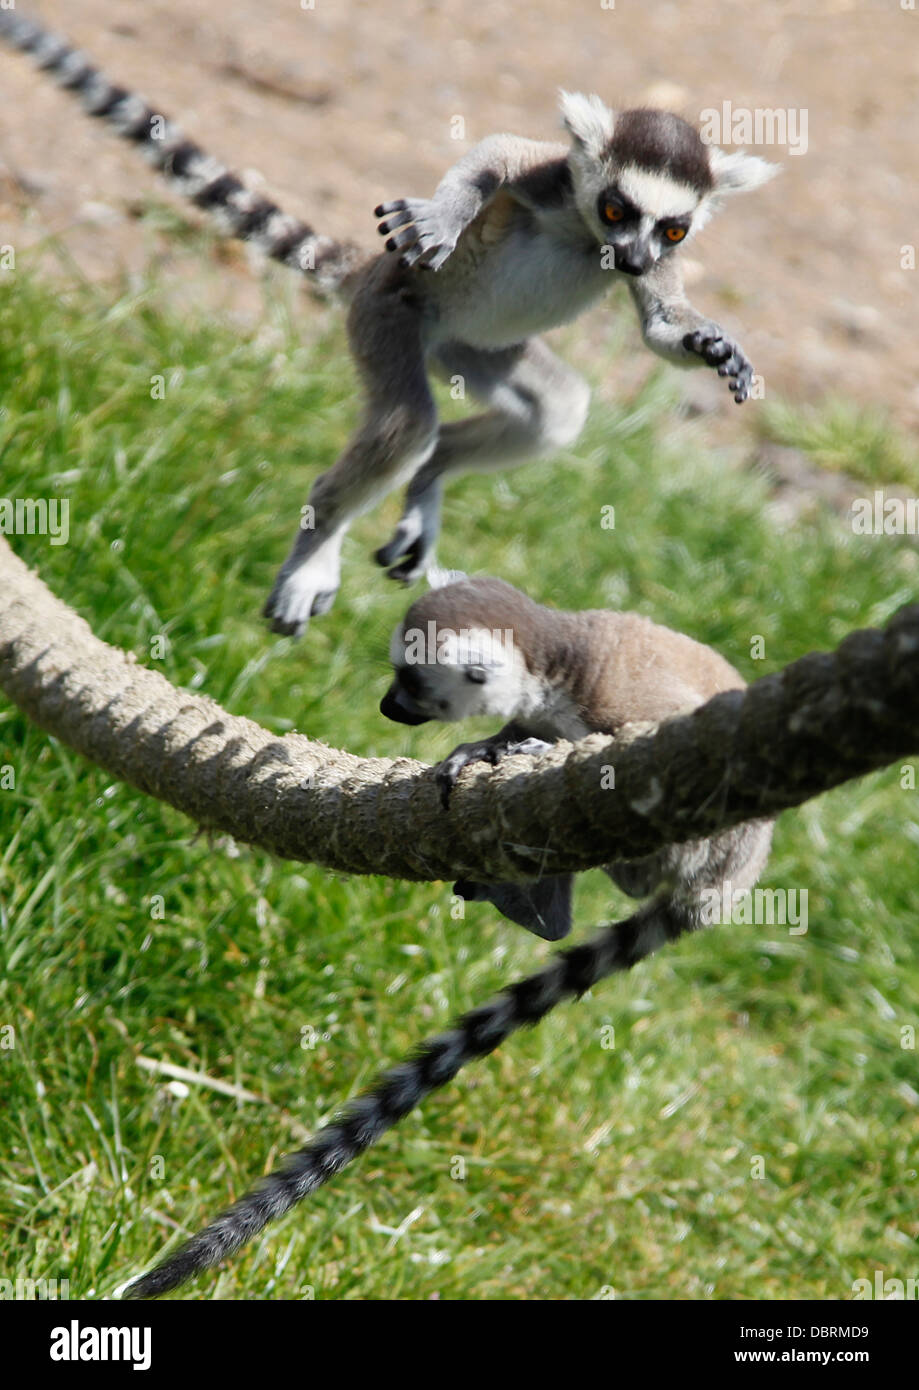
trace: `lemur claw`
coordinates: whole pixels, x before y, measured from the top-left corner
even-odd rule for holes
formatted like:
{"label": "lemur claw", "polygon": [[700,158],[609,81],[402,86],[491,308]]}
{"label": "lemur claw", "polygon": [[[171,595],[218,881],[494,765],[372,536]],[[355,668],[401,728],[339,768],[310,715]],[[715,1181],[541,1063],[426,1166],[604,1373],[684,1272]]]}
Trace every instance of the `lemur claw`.
{"label": "lemur claw", "polygon": [[538,738],[530,737],[520,740],[501,741],[494,737],[489,739],[459,745],[438,767],[435,774],[441,793],[443,809],[447,809],[452,791],[463,769],[474,762],[485,761],[494,766],[506,756],[526,755],[536,756],[550,749],[551,744]]}
{"label": "lemur claw", "polygon": [[297,638],[303,635],[311,618],[325,615],[333,606],[339,587],[339,569],[337,552],[330,554],[327,548],[320,546],[311,555],[293,562],[289,560],[281,568],[262,611],[272,631],[281,635]]}
{"label": "lemur claw", "polygon": [[388,578],[406,584],[412,583],[424,575],[433,561],[440,528],[440,506],[441,484],[436,480],[409,492],[403,513],[390,540],[376,551],[374,557],[377,563],[386,569]]}
{"label": "lemur claw", "polygon": [[404,561],[387,569],[386,577],[393,581],[408,586],[416,582],[424,573],[424,566],[419,565],[413,556],[409,555]]}
{"label": "lemur claw", "polygon": [[458,238],[458,229],[451,227],[441,208],[431,199],[401,199],[379,205],[375,210],[375,217],[384,219],[378,224],[378,232],[387,237],[386,250],[400,254],[400,263],[408,267],[416,265],[423,269],[439,270],[452,253]]}
{"label": "lemur claw", "polygon": [[502,755],[499,745],[492,738],[459,745],[437,768],[435,776],[440,789],[442,806],[447,809],[453,789],[463,769],[474,762],[483,761],[496,765]]}
{"label": "lemur claw", "polygon": [[269,623],[270,630],[278,635],[287,636],[296,639],[302,636],[306,629],[307,620],[287,619],[275,614],[269,603],[266,603],[262,611],[262,615]]}
{"label": "lemur claw", "polygon": [[421,536],[409,543],[403,542],[398,535],[386,545],[374,552],[374,558],[377,564],[386,569],[387,577],[393,580],[407,585],[414,582],[423,575],[426,565],[427,549]]}
{"label": "lemur claw", "polygon": [[686,350],[700,356],[706,364],[716,368],[719,375],[728,379],[729,388],[738,404],[743,403],[748,397],[754,369],[738,344],[724,334],[717,325],[712,324],[684,336],[683,345]]}

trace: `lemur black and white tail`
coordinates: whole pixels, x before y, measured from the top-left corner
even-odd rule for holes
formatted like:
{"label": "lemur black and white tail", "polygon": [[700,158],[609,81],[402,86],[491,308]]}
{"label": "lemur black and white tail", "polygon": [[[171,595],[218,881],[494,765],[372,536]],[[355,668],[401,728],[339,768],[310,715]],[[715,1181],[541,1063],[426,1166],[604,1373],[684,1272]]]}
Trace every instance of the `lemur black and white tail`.
{"label": "lemur black and white tail", "polygon": [[122,1298],[149,1299],[171,1291],[243,1246],[273,1220],[281,1216],[335,1175],[434,1091],[453,1079],[464,1065],[493,1051],[515,1030],[536,1023],[566,998],[580,995],[611,974],[626,971],[661,947],[700,925],[699,909],[669,897],[650,903],[624,921],[604,928],[590,941],[559,954],[542,970],[513,984],[485,1004],[465,1014],[446,1031],[424,1042],[410,1057],[384,1073],[308,1144],[287,1158],[277,1170],[160,1264],[122,1288]]}
{"label": "lemur black and white tail", "polygon": [[78,94],[88,115],[106,119],[120,136],[139,146],[152,164],[198,207],[218,215],[230,235],[256,244],[268,257],[304,273],[317,290],[327,294],[346,287],[351,276],[368,257],[353,245],[318,235],[310,226],[282,212],[273,201],[245,187],[241,180],[182,134],[178,127],[148,106],[139,96],[112,82],[66,40],[11,10],[1,9],[0,14],[0,37],[31,56],[38,68],[52,73],[61,86]]}

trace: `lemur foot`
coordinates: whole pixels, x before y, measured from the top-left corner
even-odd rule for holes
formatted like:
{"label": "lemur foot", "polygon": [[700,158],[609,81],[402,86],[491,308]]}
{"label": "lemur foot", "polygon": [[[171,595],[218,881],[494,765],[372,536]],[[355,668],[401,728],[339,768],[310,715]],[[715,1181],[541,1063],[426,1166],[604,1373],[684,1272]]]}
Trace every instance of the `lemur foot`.
{"label": "lemur foot", "polygon": [[567,935],[571,928],[573,875],[544,877],[530,883],[482,884],[467,880],[457,881],[453,886],[453,893],[467,901],[490,902],[507,918],[546,940],[557,941]]}
{"label": "lemur foot", "polygon": [[439,533],[441,489],[439,483],[433,483],[417,494],[417,501],[409,496],[402,516],[390,541],[374,553],[376,562],[387,569],[387,577],[408,584],[423,576],[434,559],[434,550]]}
{"label": "lemur foot", "polygon": [[332,608],[339,586],[339,562],[337,552],[333,557],[319,549],[307,559],[293,565],[287,562],[279,572],[272,590],[263,610],[263,615],[269,622],[271,630],[280,634],[295,637],[302,636],[311,617],[323,616]]}
{"label": "lemur foot", "polygon": [[442,805],[447,808],[452,791],[463,769],[471,763],[482,761],[495,765],[505,756],[525,755],[536,756],[550,749],[551,744],[537,738],[529,737],[519,740],[509,740],[499,735],[488,739],[459,745],[438,767],[435,774],[441,793]]}
{"label": "lemur foot", "polygon": [[742,403],[748,399],[753,373],[752,365],[738,344],[724,334],[717,324],[709,324],[683,337],[683,345],[686,350],[701,356],[706,364],[717,368],[719,376],[728,378],[728,384],[736,403]]}
{"label": "lemur foot", "polygon": [[419,532],[414,534],[411,527],[401,520],[391,541],[374,553],[374,558],[379,565],[386,567],[387,577],[405,584],[413,583],[424,574],[431,556],[423,534]]}
{"label": "lemur foot", "polygon": [[392,252],[400,252],[402,262],[407,266],[418,264],[427,269],[438,270],[446,261],[455,247],[459,231],[450,226],[442,210],[430,199],[401,199],[388,203],[380,204],[373,213],[378,218],[386,218],[378,226],[379,233],[388,237],[385,248]]}

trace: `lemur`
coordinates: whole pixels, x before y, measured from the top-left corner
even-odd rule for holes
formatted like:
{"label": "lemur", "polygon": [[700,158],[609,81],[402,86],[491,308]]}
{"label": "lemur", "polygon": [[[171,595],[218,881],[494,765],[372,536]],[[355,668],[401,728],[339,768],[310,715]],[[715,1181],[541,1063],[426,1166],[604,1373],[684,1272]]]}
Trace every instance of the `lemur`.
{"label": "lemur", "polygon": [[[712,649],[635,614],[598,611],[571,613],[549,611],[499,579],[465,577],[433,590],[413,604],[393,635],[390,654],[396,675],[380,706],[388,717],[410,724],[488,714],[511,720],[494,739],[460,746],[441,764],[439,775],[446,807],[462,769],[472,762],[545,749],[545,739],[577,738],[591,731],[615,733],[631,721],[658,721],[690,711],[716,693],[745,686],[739,674]],[[121,1297],[144,1300],[171,1291],[228,1256],[336,1174],[470,1061],[490,1053],[517,1028],[537,1022],[566,997],[580,995],[612,973],[629,970],[662,946],[704,925],[702,891],[730,880],[733,888],[752,887],[768,860],[773,822],[760,819],[635,860],[607,865],[607,872],[630,896],[650,898],[633,915],[554,957],[546,966],[470,1012],[381,1076],[313,1139],[253,1189],[154,1268],[120,1288]],[[566,934],[570,921],[570,879],[554,878],[527,885],[457,885],[466,897],[487,897],[514,920],[551,940]]]}
{"label": "lemur", "polygon": [[[627,722],[660,720],[689,712],[721,691],[745,688],[741,675],[713,649],[639,615],[605,610],[562,612],[545,608],[499,578],[462,578],[432,590],[415,602],[393,634],[390,652],[395,678],[380,704],[383,715],[409,725],[493,714],[509,722],[492,738],[460,745],[441,763],[437,774],[445,809],[462,770],[474,761],[494,764],[510,754],[537,755],[558,739],[576,740],[590,733],[616,734]],[[730,881],[735,889],[752,888],[767,861],[773,822],[755,820],[706,839],[671,845],[647,858],[605,865],[605,872],[627,895],[653,899],[645,929],[658,945],[701,924],[706,891]],[[558,940],[570,931],[573,876],[546,876],[528,884],[479,884],[460,880],[453,891],[468,901],[489,901],[511,920],[549,940]]]}
{"label": "lemur", "polygon": [[[329,611],[339,587],[341,544],[351,523],[398,485],[409,484],[403,514],[392,537],[375,555],[392,579],[413,582],[434,560],[444,481],[456,473],[506,468],[573,444],[586,421],[588,386],[535,335],[575,318],[620,281],[629,288],[646,346],[669,362],[716,367],[739,404],[748,398],[753,368],[739,345],[688,302],[676,252],[699,231],[724,198],[762,185],[778,168],[754,156],[705,144],[696,129],[674,113],[648,109],[612,111],[598,97],[562,92],[561,113],[570,143],[546,143],[511,135],[489,135],[449,169],[431,198],[397,199],[375,209],[387,249],[373,258],[316,234],[243,184],[137,97],[109,82],[63,40],[2,9],[0,32],[83,97],[88,112],[108,119],[200,206],[223,213],[233,234],[254,241],[276,259],[297,266],[325,288],[338,286],[351,301],[347,324],[350,346],[364,389],[364,417],[336,463],[313,483],[294,541],[263,610],[275,632],[299,636],[311,618]],[[477,416],[440,426],[428,379],[430,371],[456,379],[488,408]]]}

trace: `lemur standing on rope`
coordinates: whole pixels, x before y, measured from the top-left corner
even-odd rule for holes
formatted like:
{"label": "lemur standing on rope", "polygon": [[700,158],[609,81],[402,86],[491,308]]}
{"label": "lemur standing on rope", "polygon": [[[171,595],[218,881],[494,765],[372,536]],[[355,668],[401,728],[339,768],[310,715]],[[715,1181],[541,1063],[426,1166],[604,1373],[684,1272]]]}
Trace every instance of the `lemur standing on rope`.
{"label": "lemur standing on rope", "polygon": [[[312,617],[329,611],[339,586],[341,542],[354,519],[403,483],[409,483],[403,515],[391,540],[375,553],[391,578],[411,582],[433,562],[444,480],[463,471],[501,469],[573,444],[585,421],[590,391],[535,335],[575,318],[619,281],[628,285],[648,348],[671,362],[715,366],[738,402],[747,400],[753,369],[739,346],[686,299],[676,249],[697,233],[726,196],[758,187],[778,170],[759,158],[704,144],[697,131],[674,113],[643,109],[614,112],[596,96],[562,93],[561,111],[571,144],[544,143],[509,135],[492,135],[474,147],[445,175],[430,199],[401,199],[378,206],[379,231],[388,237],[384,254],[368,259],[283,215],[273,202],[251,191],[138,98],[108,81],[64,41],[5,10],[0,12],[0,32],[83,97],[85,108],[146,149],[155,164],[200,206],[224,213],[232,233],[261,245],[270,256],[308,272],[321,287],[341,286],[349,297],[348,338],[365,390],[364,418],[335,465],[315,481],[309,496],[309,527],[300,527],[264,609],[274,631],[298,636]],[[428,370],[455,377],[489,409],[471,419],[439,426]]]}
{"label": "lemur standing on rope", "polygon": [[[447,584],[416,602],[394,634],[391,653],[396,676],[381,705],[385,715],[410,724],[490,713],[513,721],[492,740],[461,746],[441,764],[440,778],[446,803],[462,768],[474,761],[540,751],[539,738],[576,738],[592,731],[615,733],[629,722],[657,721],[690,711],[716,693],[744,688],[741,676],[712,649],[635,614],[596,611],[565,613],[546,610],[503,581],[481,578]],[[665,944],[705,924],[703,892],[730,881],[734,890],[752,887],[766,863],[772,837],[772,820],[757,820],[635,860],[609,864],[607,871],[630,896],[650,898],[632,916],[553,958],[545,967],[464,1016],[383,1075],[301,1150],[159,1265],[122,1288],[122,1296],[143,1300],[172,1290],[234,1252],[357,1157],[384,1132],[473,1059],[488,1054],[521,1025],[536,1023],[565,998],[579,995],[612,973],[628,970]],[[466,885],[464,895],[485,897],[537,934],[556,939],[569,929],[571,881],[555,877],[524,885]],[[617,794],[597,788],[597,797]]]}
{"label": "lemur standing on rope", "polygon": [[[557,739],[577,740],[591,733],[617,734],[628,722],[660,720],[689,712],[720,692],[745,688],[739,673],[714,650],[639,615],[602,610],[573,613],[547,609],[499,578],[465,578],[432,590],[414,603],[393,635],[390,654],[396,676],[381,703],[381,713],[406,725],[492,715],[509,722],[491,738],[458,746],[438,771],[445,809],[463,768],[480,760],[494,764],[510,754],[539,754]],[[646,911],[640,955],[700,925],[707,892],[728,882],[740,890],[753,887],[769,855],[773,822],[754,820],[703,840],[671,845],[646,858],[609,864],[604,870],[623,891],[638,899],[656,895]],[[528,884],[456,883],[454,892],[467,900],[492,902],[506,917],[549,940],[558,940],[570,931],[573,876],[547,874]]]}

